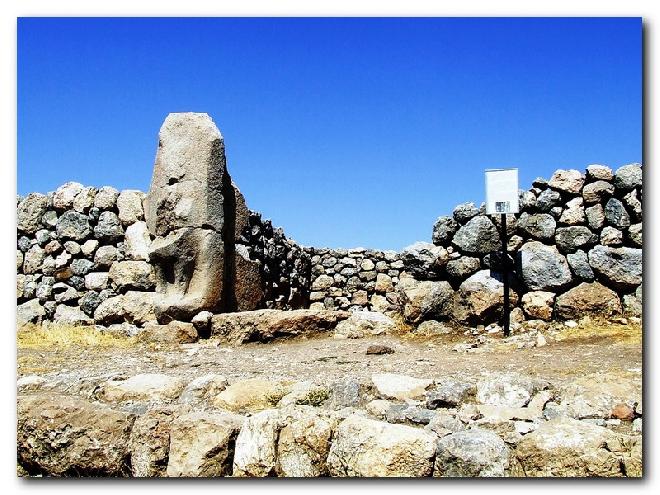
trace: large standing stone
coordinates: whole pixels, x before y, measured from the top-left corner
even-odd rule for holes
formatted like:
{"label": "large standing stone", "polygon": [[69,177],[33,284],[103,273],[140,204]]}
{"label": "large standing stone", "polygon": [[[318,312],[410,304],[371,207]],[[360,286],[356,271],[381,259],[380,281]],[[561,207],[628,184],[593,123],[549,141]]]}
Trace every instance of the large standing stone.
{"label": "large standing stone", "polygon": [[200,411],[186,414],[179,417],[172,422],[170,434],[170,446],[167,476],[172,477],[203,477],[226,476],[231,475],[235,441],[244,418],[233,413]]}
{"label": "large standing stone", "polygon": [[432,472],[435,453],[435,436],[422,430],[408,426],[391,424],[366,418],[354,413],[341,423],[336,430],[327,460],[330,474],[334,476],[363,477],[416,477],[429,476]]}
{"label": "large standing stone", "polygon": [[617,294],[610,289],[597,282],[592,283],[583,283],[562,294],[557,297],[555,307],[555,312],[558,317],[565,319],[570,319],[579,318],[587,314],[596,314],[606,316],[610,316],[613,314],[618,314],[622,312],[621,302]]}
{"label": "large standing stone", "polygon": [[179,113],[168,115],[160,130],[158,150],[149,192],[144,203],[145,215],[149,231],[156,236],[151,246],[150,259],[155,265],[157,290],[163,296],[156,309],[162,319],[188,319],[203,310],[222,310],[226,267],[225,244],[233,241],[234,232],[228,232],[234,221],[226,217],[225,210],[229,197],[233,197],[233,189],[226,168],[223,137],[207,113]]}
{"label": "large standing stone", "polygon": [[465,253],[482,255],[498,249],[501,243],[498,231],[494,224],[485,216],[478,216],[473,218],[460,228],[453,237],[453,243]]}
{"label": "large standing stone", "polygon": [[585,178],[581,172],[577,170],[564,170],[560,169],[555,172],[549,182],[550,187],[556,190],[576,195],[580,193],[585,180]]}
{"label": "large standing stone", "polygon": [[517,258],[518,270],[528,288],[532,290],[549,290],[554,291],[559,290],[571,283],[572,278],[569,266],[565,257],[559,253],[556,247],[545,245],[537,241],[527,242],[519,251]]}
{"label": "large standing stone", "polygon": [[129,457],[129,437],[135,416],[76,398],[50,394],[19,397],[17,415],[18,421],[17,434],[19,462],[28,469],[54,476],[125,476],[130,474]]}
{"label": "large standing stone", "polygon": [[615,248],[598,245],[588,252],[590,265],[598,275],[602,277],[607,284],[618,289],[633,289],[642,283],[642,249],[638,249],[625,247]]}
{"label": "large standing stone", "polygon": [[242,476],[265,477],[275,473],[276,461],[276,446],[279,429],[279,423],[280,415],[278,410],[271,409],[257,413],[246,419],[236,440],[236,445],[233,463],[233,476]]}
{"label": "large standing stone", "polygon": [[17,230],[22,233],[29,234],[33,234],[41,228],[41,221],[43,216],[46,212],[48,205],[48,201],[47,196],[37,193],[32,193],[28,195],[19,203],[17,213]]}
{"label": "large standing stone", "polygon": [[138,417],[132,429],[129,443],[131,454],[131,471],[133,477],[165,477],[169,453],[170,435],[171,425],[175,417],[175,409],[170,406],[163,406],[153,409]]}
{"label": "large standing stone", "polygon": [[517,222],[517,227],[521,233],[538,240],[551,240],[555,233],[556,222],[552,215],[546,213],[530,214],[523,212]]}

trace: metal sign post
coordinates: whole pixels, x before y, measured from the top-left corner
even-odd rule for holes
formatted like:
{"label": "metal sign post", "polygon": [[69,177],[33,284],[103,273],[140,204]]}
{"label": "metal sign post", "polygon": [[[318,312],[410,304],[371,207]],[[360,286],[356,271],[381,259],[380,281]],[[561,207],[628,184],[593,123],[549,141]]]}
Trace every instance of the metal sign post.
{"label": "metal sign post", "polygon": [[508,244],[506,222],[506,215],[512,213],[518,213],[519,209],[518,198],[518,168],[509,169],[489,169],[485,170],[486,186],[486,213],[490,215],[501,214],[502,261],[501,266],[503,277],[503,287],[504,293],[502,322],[504,337],[509,336],[510,332],[509,303],[509,265],[507,245]]}

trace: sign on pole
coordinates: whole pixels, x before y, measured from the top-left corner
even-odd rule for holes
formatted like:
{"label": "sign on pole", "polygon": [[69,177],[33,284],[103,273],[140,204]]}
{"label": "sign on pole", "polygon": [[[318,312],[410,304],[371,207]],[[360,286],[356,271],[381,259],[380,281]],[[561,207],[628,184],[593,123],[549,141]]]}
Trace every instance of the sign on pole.
{"label": "sign on pole", "polygon": [[486,188],[486,214],[501,215],[502,262],[503,304],[502,324],[504,336],[509,336],[510,332],[509,301],[509,262],[507,248],[508,242],[507,238],[506,215],[518,213],[519,209],[518,192],[518,169],[514,168],[507,169],[489,169],[485,170]]}
{"label": "sign on pole", "polygon": [[519,209],[518,196],[518,168],[509,168],[507,169],[488,169],[485,171],[486,185],[486,210],[487,214],[499,214],[518,213]]}

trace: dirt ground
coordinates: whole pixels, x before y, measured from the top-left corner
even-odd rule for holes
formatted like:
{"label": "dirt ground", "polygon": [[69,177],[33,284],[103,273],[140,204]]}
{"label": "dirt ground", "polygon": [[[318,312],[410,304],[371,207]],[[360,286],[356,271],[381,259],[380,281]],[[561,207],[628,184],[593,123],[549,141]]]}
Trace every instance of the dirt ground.
{"label": "dirt ground", "polygon": [[[588,373],[603,372],[616,374],[639,373],[642,368],[642,325],[603,323],[573,328],[561,328],[548,338],[546,346],[530,347],[531,338],[527,338],[526,347],[520,348],[521,335],[506,339],[499,335],[481,337],[481,343],[466,351],[466,344],[478,341],[472,336],[456,335],[421,338],[408,335],[394,336],[378,336],[353,340],[339,340],[328,334],[315,337],[229,347],[213,340],[202,340],[198,343],[167,347],[142,344],[128,338],[116,339],[102,345],[80,342],[56,343],[22,339],[19,332],[18,347],[18,376],[36,374],[67,384],[117,375],[130,376],[138,373],[159,372],[192,378],[208,373],[219,373],[231,380],[255,377],[313,381],[320,384],[344,378],[368,379],[373,373],[392,372],[427,378],[454,376],[477,378],[492,371],[514,371],[539,376],[557,383]],[[394,354],[366,355],[366,348],[374,343],[392,347]]]}

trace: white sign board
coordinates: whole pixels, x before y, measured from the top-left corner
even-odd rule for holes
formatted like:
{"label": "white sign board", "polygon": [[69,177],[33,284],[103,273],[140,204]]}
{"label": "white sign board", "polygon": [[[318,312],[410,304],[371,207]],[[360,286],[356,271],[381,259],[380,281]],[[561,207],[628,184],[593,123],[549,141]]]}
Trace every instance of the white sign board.
{"label": "white sign board", "polygon": [[518,168],[511,168],[509,169],[488,169],[485,171],[486,187],[486,213],[489,214],[519,213],[518,180]]}

